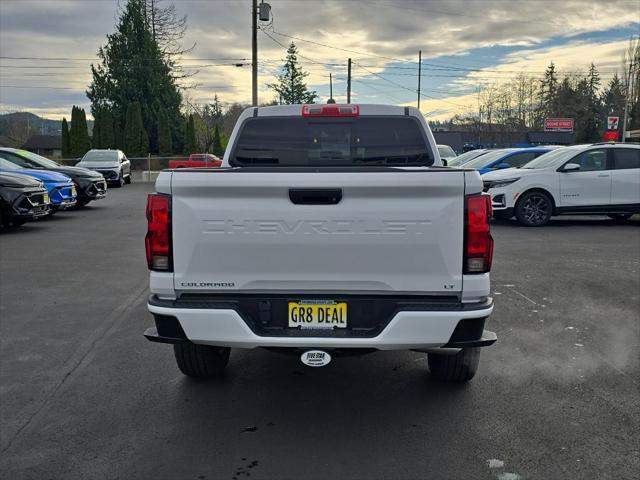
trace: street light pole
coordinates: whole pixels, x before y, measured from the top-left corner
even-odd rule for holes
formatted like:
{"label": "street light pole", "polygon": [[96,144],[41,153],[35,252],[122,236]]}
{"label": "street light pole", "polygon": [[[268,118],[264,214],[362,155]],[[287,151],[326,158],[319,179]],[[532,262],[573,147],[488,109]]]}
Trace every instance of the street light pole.
{"label": "street light pole", "polygon": [[257,8],[257,0],[252,0],[252,70],[252,106],[258,106],[258,71],[257,58],[258,54],[257,41],[257,17],[258,13]]}

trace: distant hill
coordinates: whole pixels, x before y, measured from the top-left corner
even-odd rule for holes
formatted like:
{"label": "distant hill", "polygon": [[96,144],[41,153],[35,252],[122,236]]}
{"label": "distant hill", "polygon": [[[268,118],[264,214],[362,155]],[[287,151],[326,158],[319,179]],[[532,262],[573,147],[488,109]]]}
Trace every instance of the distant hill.
{"label": "distant hill", "polygon": [[[13,113],[0,114],[0,136],[7,136],[24,142],[32,135],[38,134],[51,135],[57,135],[61,134],[62,122],[59,120],[46,119],[30,112],[17,112]],[[93,128],[93,120],[87,120],[90,135]]]}

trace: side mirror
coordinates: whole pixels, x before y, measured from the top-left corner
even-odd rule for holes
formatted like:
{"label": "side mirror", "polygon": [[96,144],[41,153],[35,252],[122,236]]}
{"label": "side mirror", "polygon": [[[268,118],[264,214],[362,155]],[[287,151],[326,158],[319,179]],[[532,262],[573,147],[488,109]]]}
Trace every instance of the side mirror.
{"label": "side mirror", "polygon": [[448,163],[446,159],[442,158],[441,157],[441,161],[443,165],[444,166],[448,166]]}
{"label": "side mirror", "polygon": [[502,169],[511,168],[511,165],[507,163],[500,163],[494,168],[497,169]]}
{"label": "side mirror", "polygon": [[574,163],[568,163],[563,167],[562,171],[564,172],[577,171],[581,169],[581,168],[580,164]]}

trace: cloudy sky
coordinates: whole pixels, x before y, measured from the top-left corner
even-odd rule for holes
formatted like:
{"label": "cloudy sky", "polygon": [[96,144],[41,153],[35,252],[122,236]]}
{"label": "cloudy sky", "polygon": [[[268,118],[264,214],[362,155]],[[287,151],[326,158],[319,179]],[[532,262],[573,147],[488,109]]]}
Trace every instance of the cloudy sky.
{"label": "cloudy sky", "polygon": [[[259,32],[260,102],[275,97],[267,86],[282,64],[286,45],[294,40],[300,49],[302,66],[309,72],[308,83],[325,101],[329,94],[329,72],[334,75],[334,97],[339,101],[346,101],[346,64],[349,57],[353,58],[353,102],[416,105],[418,49],[423,51],[422,99],[420,108],[432,118],[446,118],[474,107],[478,86],[508,81],[520,72],[539,78],[550,61],[554,61],[561,72],[581,72],[594,61],[606,83],[620,67],[622,54],[631,36],[640,34],[640,0],[603,1],[543,0],[270,0],[274,22]],[[84,91],[90,81],[89,65],[113,28],[123,0],[0,0],[0,112],[28,110],[53,119],[68,115],[73,104],[89,107]],[[224,103],[251,101],[251,0],[173,0],[180,14],[188,15],[189,30],[184,44],[197,44],[183,60],[183,66],[195,73],[186,94],[191,102],[208,102],[216,92]]]}

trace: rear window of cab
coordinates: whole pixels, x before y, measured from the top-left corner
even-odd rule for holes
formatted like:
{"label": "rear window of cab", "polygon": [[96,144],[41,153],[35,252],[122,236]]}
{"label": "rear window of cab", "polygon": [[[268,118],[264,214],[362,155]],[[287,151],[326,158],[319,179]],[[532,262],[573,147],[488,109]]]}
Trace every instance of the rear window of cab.
{"label": "rear window of cab", "polygon": [[429,166],[433,164],[433,157],[422,126],[415,118],[397,116],[321,117],[257,117],[246,120],[241,127],[229,164],[236,166],[352,166],[375,165],[402,166]]}

